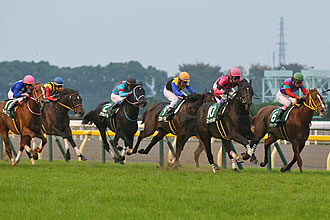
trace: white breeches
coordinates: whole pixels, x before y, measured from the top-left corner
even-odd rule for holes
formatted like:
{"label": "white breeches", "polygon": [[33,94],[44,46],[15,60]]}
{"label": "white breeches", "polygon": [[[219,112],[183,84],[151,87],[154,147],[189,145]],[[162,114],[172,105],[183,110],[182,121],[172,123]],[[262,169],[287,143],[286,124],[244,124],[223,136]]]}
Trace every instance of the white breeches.
{"label": "white breeches", "polygon": [[291,97],[287,95],[282,94],[280,91],[279,91],[276,96],[277,101],[281,104],[287,107],[291,105],[296,99]]}
{"label": "white breeches", "polygon": [[114,103],[118,104],[116,103],[121,102],[127,97],[122,97],[119,95],[117,95],[113,93],[111,95],[111,99]]}
{"label": "white breeches", "polygon": [[[179,99],[179,97],[172,92],[168,90],[165,87],[163,91],[165,97],[171,102],[170,105],[171,108],[173,108],[175,104],[176,104]],[[185,95],[187,95],[184,92],[180,91],[182,93]]]}

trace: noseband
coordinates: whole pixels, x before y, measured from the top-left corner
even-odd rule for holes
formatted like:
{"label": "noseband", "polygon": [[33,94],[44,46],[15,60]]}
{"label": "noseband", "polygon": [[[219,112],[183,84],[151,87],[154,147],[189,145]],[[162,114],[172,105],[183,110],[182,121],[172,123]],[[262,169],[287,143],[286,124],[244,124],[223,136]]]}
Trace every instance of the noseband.
{"label": "noseband", "polygon": [[126,102],[136,107],[139,107],[139,100],[144,97],[146,96],[143,94],[142,94],[138,97],[137,98],[136,92],[135,92],[137,88],[142,88],[143,90],[143,87],[141,86],[137,86],[135,87],[134,87],[132,92],[133,92],[134,101],[132,102],[130,102],[127,98],[128,96],[125,98]]}

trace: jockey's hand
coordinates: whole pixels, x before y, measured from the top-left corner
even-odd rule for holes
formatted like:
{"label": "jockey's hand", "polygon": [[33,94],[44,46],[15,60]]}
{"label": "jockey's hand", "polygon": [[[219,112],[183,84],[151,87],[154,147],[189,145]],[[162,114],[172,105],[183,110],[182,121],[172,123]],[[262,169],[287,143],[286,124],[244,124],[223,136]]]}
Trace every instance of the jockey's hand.
{"label": "jockey's hand", "polygon": [[296,102],[298,103],[296,104],[302,104],[304,102],[305,98],[303,97],[298,97]]}
{"label": "jockey's hand", "polygon": [[22,96],[29,97],[31,96],[27,93],[23,93]]}
{"label": "jockey's hand", "polygon": [[185,100],[187,96],[183,94],[181,97],[184,101]]}
{"label": "jockey's hand", "polygon": [[134,92],[131,91],[127,94],[130,95]]}

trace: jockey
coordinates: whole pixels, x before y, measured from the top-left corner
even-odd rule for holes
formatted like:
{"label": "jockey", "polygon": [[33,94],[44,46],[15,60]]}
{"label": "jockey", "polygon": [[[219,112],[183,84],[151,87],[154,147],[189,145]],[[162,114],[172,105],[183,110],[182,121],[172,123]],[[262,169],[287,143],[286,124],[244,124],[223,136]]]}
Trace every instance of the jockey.
{"label": "jockey", "polygon": [[296,72],[293,76],[292,78],[289,78],[285,80],[279,91],[276,96],[277,101],[283,105],[280,112],[279,117],[276,122],[283,122],[281,119],[286,109],[291,106],[292,103],[296,100],[299,102],[301,99],[296,95],[292,92],[294,92],[300,89],[306,97],[308,93],[303,83],[304,77],[301,72]]}
{"label": "jockey", "polygon": [[115,87],[112,91],[111,98],[112,102],[116,103],[115,104],[110,110],[110,114],[112,110],[113,109],[118,108],[122,102],[126,97],[132,93],[133,87],[132,89],[133,84],[136,84],[136,79],[134,78],[129,78],[125,81],[120,81]]}
{"label": "jockey", "polygon": [[167,117],[168,119],[172,118],[174,114],[173,109],[175,105],[179,99],[179,97],[182,99],[187,96],[184,92],[181,92],[182,89],[187,88],[190,93],[194,95],[195,92],[189,84],[190,78],[190,76],[188,72],[181,72],[178,76],[168,81],[164,89],[164,96],[170,101],[170,105],[168,109]]}
{"label": "jockey", "polygon": [[44,84],[45,89],[46,93],[46,99],[50,101],[55,101],[58,99],[53,97],[56,95],[58,95],[61,90],[63,90],[63,79],[60,77],[56,77],[54,80],[54,82],[51,82]]}
{"label": "jockey", "polygon": [[30,97],[31,96],[27,93],[29,89],[31,91],[33,90],[35,81],[34,82],[34,77],[30,75],[26,75],[23,79],[16,82],[14,84],[10,89],[8,93],[8,99],[12,99],[14,100],[5,112],[8,115],[10,115],[10,111],[16,102],[22,102],[26,97]]}
{"label": "jockey", "polygon": [[239,68],[232,68],[229,73],[229,74],[219,77],[215,83],[214,82],[212,90],[215,96],[217,103],[220,103],[220,106],[224,104],[227,100],[227,95],[232,95],[234,92],[233,88],[239,85],[239,84],[241,80],[241,72]]}

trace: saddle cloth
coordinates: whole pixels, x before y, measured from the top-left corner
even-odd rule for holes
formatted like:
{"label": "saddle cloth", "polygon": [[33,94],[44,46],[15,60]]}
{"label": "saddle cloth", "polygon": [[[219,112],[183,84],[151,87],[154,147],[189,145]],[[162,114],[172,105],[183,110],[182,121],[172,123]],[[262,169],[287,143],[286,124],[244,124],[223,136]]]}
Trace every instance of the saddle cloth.
{"label": "saddle cloth", "polygon": [[[166,105],[160,113],[158,117],[158,121],[160,122],[164,121],[168,121],[166,120],[166,116],[168,112],[169,105],[170,104]],[[186,100],[182,100],[180,99],[175,105],[173,109],[174,110],[174,114],[176,114],[180,109],[182,105],[185,101]]]}
{"label": "saddle cloth", "polygon": [[116,112],[117,108],[116,109],[112,109],[111,113],[110,110],[112,107],[113,106],[116,104],[112,102],[109,103],[107,103],[103,105],[99,114],[99,116],[107,118],[110,118],[112,114],[113,115]]}
{"label": "saddle cloth", "polygon": [[208,124],[215,122],[219,111],[220,114],[223,114],[225,112],[228,102],[227,102],[224,104],[219,108],[220,104],[218,103],[216,103],[210,106],[207,113],[206,122]]}
{"label": "saddle cloth", "polygon": [[[2,112],[12,118],[15,118],[16,114],[15,114],[18,107],[18,104],[17,101],[14,105],[14,100],[7,100],[3,108]],[[10,113],[10,115],[7,114],[8,111],[10,107],[11,108]]]}
{"label": "saddle cloth", "polygon": [[283,124],[279,124],[275,122],[278,120],[279,116],[279,115],[281,108],[278,108],[274,110],[273,111],[270,117],[269,123],[269,127],[272,128],[279,127],[284,125],[291,111],[295,106],[292,106],[286,110],[283,114],[282,118],[282,122],[283,120],[284,122]]}

